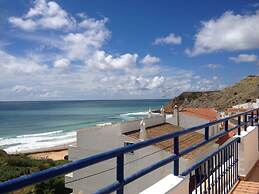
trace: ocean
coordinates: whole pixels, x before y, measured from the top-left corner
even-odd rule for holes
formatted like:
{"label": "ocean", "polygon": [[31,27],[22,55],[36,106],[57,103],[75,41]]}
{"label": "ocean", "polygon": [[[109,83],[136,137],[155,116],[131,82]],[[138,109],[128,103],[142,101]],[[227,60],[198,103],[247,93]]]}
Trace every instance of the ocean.
{"label": "ocean", "polygon": [[168,102],[168,100],[160,99],[158,100],[99,100],[77,101],[42,101],[20,102],[0,102],[0,149],[3,149],[9,153],[24,152],[31,150],[43,149],[62,145],[74,142],[76,141],[76,130],[79,129],[97,125],[101,125],[107,123],[114,123],[121,122],[143,118],[147,116],[149,108],[154,109],[159,109]]}

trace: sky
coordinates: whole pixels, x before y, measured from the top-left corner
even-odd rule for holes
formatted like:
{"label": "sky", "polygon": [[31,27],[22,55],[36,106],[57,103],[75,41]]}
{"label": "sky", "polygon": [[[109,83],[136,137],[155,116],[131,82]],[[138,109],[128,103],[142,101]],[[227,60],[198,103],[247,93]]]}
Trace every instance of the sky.
{"label": "sky", "polygon": [[14,1],[6,0],[0,0],[0,101],[17,100],[77,100],[110,99],[142,99],[171,98],[185,91],[194,91],[217,90],[233,84],[248,75],[259,75],[259,1],[255,0],[173,0],[152,1],[142,0],[114,0],[108,1],[102,0],[18,0]]}

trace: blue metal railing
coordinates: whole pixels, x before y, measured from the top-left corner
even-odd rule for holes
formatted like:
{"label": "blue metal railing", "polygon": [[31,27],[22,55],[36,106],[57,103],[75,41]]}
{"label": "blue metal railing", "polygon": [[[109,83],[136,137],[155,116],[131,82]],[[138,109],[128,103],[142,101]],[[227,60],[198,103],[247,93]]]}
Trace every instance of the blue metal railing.
{"label": "blue metal railing", "polygon": [[[62,175],[90,166],[94,164],[114,158],[117,158],[116,177],[117,180],[113,183],[97,191],[96,193],[110,193],[116,190],[118,194],[123,194],[124,186],[145,175],[173,161],[174,169],[174,174],[179,176],[179,159],[183,156],[196,149],[214,140],[227,134],[231,131],[238,129],[238,134],[240,134],[243,126],[245,131],[248,125],[255,125],[254,121],[256,121],[258,127],[259,109],[255,109],[249,111],[211,122],[190,128],[175,132],[167,134],[144,141],[140,142],[124,147],[117,148],[106,152],[101,153],[60,166],[55,167],[45,170],[28,175],[26,175],[1,183],[0,184],[0,193],[4,193],[13,191],[22,188],[26,186],[32,185],[48,179]],[[124,177],[124,154],[170,139],[174,139],[174,153],[170,156],[151,165],[142,169],[127,177]],[[203,141],[195,145],[193,145],[183,150],[179,150],[179,137],[188,133],[197,131],[202,129],[206,130],[205,131],[205,137]],[[213,136],[209,138],[209,127],[221,123],[225,123],[224,130]],[[229,128],[228,123],[230,119],[234,119],[236,118],[238,119],[238,123],[235,127]],[[241,117],[244,117],[243,122],[241,122]],[[248,115],[250,117],[248,120]]]}
{"label": "blue metal railing", "polygon": [[211,153],[205,158],[196,163],[191,167],[182,173],[181,172],[181,176],[185,176],[190,175],[189,188],[189,193],[198,193],[200,190],[200,193],[208,193],[219,194],[228,193],[235,184],[239,179],[238,172],[238,144],[241,138],[237,137],[224,145],[218,149]]}

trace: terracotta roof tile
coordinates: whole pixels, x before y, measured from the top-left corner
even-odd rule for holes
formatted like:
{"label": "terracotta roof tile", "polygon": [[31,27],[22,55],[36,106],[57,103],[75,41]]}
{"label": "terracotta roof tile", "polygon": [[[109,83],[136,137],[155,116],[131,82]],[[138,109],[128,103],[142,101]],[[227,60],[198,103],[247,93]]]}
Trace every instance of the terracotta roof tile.
{"label": "terracotta roof tile", "polygon": [[[164,134],[181,130],[184,130],[181,128],[168,123],[165,123],[154,127],[150,127],[146,129],[147,135],[147,139],[154,138],[152,137],[160,136]],[[204,135],[200,133],[196,132],[191,132],[189,133],[179,137],[180,145],[180,150],[183,150],[191,146],[199,143],[203,141],[204,139]],[[165,140],[167,141],[160,142],[154,145],[156,146],[167,151],[171,153],[173,153],[173,140]],[[199,154],[203,152],[214,142],[207,144],[189,153],[182,157],[189,159],[192,158],[197,155],[201,155]],[[132,138],[139,139],[139,130],[136,131],[130,132],[124,134]]]}
{"label": "terracotta roof tile", "polygon": [[213,108],[185,108],[182,112],[182,113],[187,114],[189,115],[198,117],[206,119],[210,121],[212,121],[217,120],[218,116],[218,115],[217,111]]}
{"label": "terracotta roof tile", "polygon": [[245,112],[249,110],[248,109],[240,108],[228,108],[226,112],[233,113],[241,112]]}

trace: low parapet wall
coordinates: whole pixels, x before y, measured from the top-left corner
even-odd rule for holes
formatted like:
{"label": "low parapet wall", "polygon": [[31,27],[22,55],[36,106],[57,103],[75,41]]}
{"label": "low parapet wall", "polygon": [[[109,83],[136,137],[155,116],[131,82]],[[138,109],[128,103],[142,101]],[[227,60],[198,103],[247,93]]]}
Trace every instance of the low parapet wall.
{"label": "low parapet wall", "polygon": [[[140,120],[136,120],[134,121],[129,121],[124,123],[120,123],[121,134],[122,133],[126,133],[131,131],[135,131],[140,129]],[[153,126],[159,125],[165,123],[166,121],[166,119],[164,115],[156,115],[149,118],[144,119],[145,124],[146,128]]]}

